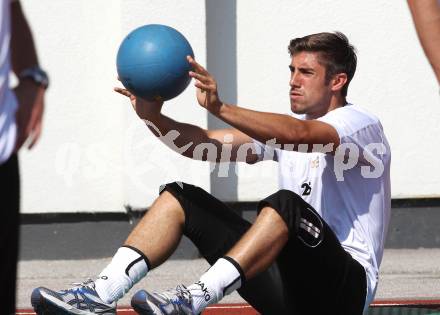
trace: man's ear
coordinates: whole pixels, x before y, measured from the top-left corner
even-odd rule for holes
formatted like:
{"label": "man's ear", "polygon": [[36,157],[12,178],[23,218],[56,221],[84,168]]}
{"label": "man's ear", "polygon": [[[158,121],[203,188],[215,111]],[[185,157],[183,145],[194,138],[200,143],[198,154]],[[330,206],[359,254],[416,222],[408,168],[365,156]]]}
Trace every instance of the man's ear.
{"label": "man's ear", "polygon": [[334,75],[330,82],[331,88],[334,92],[341,90],[344,87],[348,80],[347,74],[345,73],[338,73]]}

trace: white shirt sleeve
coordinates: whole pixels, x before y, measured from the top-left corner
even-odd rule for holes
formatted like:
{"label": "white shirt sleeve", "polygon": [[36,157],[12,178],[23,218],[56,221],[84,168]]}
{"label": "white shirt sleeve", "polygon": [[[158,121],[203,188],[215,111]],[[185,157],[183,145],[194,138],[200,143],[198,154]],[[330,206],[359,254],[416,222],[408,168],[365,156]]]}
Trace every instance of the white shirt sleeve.
{"label": "white shirt sleeve", "polygon": [[0,20],[0,39],[1,55],[3,56],[0,61],[0,164],[6,161],[11,155],[14,149],[17,135],[17,129],[15,115],[18,105],[15,93],[9,88],[9,77],[11,66],[9,55],[10,46],[9,45],[11,33],[10,26],[10,2],[6,1],[2,1],[0,5],[0,14],[2,18]]}
{"label": "white shirt sleeve", "polygon": [[339,149],[343,152],[357,156],[359,162],[363,164],[372,165],[376,165],[385,159],[390,154],[389,150],[389,146],[384,135],[382,126],[378,118],[364,110],[354,105],[349,104],[345,106],[332,111],[317,120],[319,120],[329,124],[335,128],[340,138],[340,145]]}

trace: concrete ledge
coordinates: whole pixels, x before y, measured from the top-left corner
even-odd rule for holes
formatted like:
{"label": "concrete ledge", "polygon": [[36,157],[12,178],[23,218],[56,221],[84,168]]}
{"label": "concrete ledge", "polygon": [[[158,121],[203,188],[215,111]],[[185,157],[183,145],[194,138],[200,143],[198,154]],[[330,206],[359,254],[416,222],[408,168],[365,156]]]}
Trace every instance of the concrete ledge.
{"label": "concrete ledge", "polygon": [[[107,257],[111,257],[116,249],[122,244],[135,225],[145,212],[129,210],[125,213],[78,213],[56,214],[35,214],[22,216],[20,251],[20,260],[49,259],[89,259]],[[440,248],[440,206],[437,199],[423,200],[417,203],[413,200],[401,200],[393,202],[392,214],[388,236],[385,248],[408,248],[412,249],[421,248]],[[198,257],[197,250],[188,239],[184,238],[172,259],[192,259]],[[237,210],[242,216],[251,221],[255,218],[255,211],[256,203],[230,203],[232,208]]]}

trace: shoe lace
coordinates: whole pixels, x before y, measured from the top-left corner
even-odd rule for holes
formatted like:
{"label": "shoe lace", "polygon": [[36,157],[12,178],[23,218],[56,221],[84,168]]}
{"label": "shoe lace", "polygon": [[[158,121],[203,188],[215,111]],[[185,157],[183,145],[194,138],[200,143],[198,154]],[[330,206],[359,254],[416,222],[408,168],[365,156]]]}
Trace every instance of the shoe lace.
{"label": "shoe lace", "polygon": [[191,305],[192,301],[192,297],[191,294],[187,288],[183,285],[179,285],[174,289],[173,289],[166,291],[167,295],[170,300],[174,302],[178,302],[182,300],[186,302],[187,305]]}
{"label": "shoe lace", "polygon": [[72,285],[76,288],[88,288],[90,289],[95,290],[95,282],[90,278],[89,278],[83,282],[73,282]]}

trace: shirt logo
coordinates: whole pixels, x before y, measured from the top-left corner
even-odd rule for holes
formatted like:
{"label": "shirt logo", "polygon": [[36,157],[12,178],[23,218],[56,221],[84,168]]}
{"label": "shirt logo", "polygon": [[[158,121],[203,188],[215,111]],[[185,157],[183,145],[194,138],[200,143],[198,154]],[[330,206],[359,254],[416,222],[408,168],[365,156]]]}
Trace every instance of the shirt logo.
{"label": "shirt logo", "polygon": [[316,157],[316,158],[310,161],[310,167],[313,168],[319,168],[320,161],[319,160],[319,156]]}
{"label": "shirt logo", "polygon": [[307,196],[311,194],[312,189],[311,184],[311,182],[306,182],[302,184],[301,187],[303,190],[302,194],[303,196]]}

